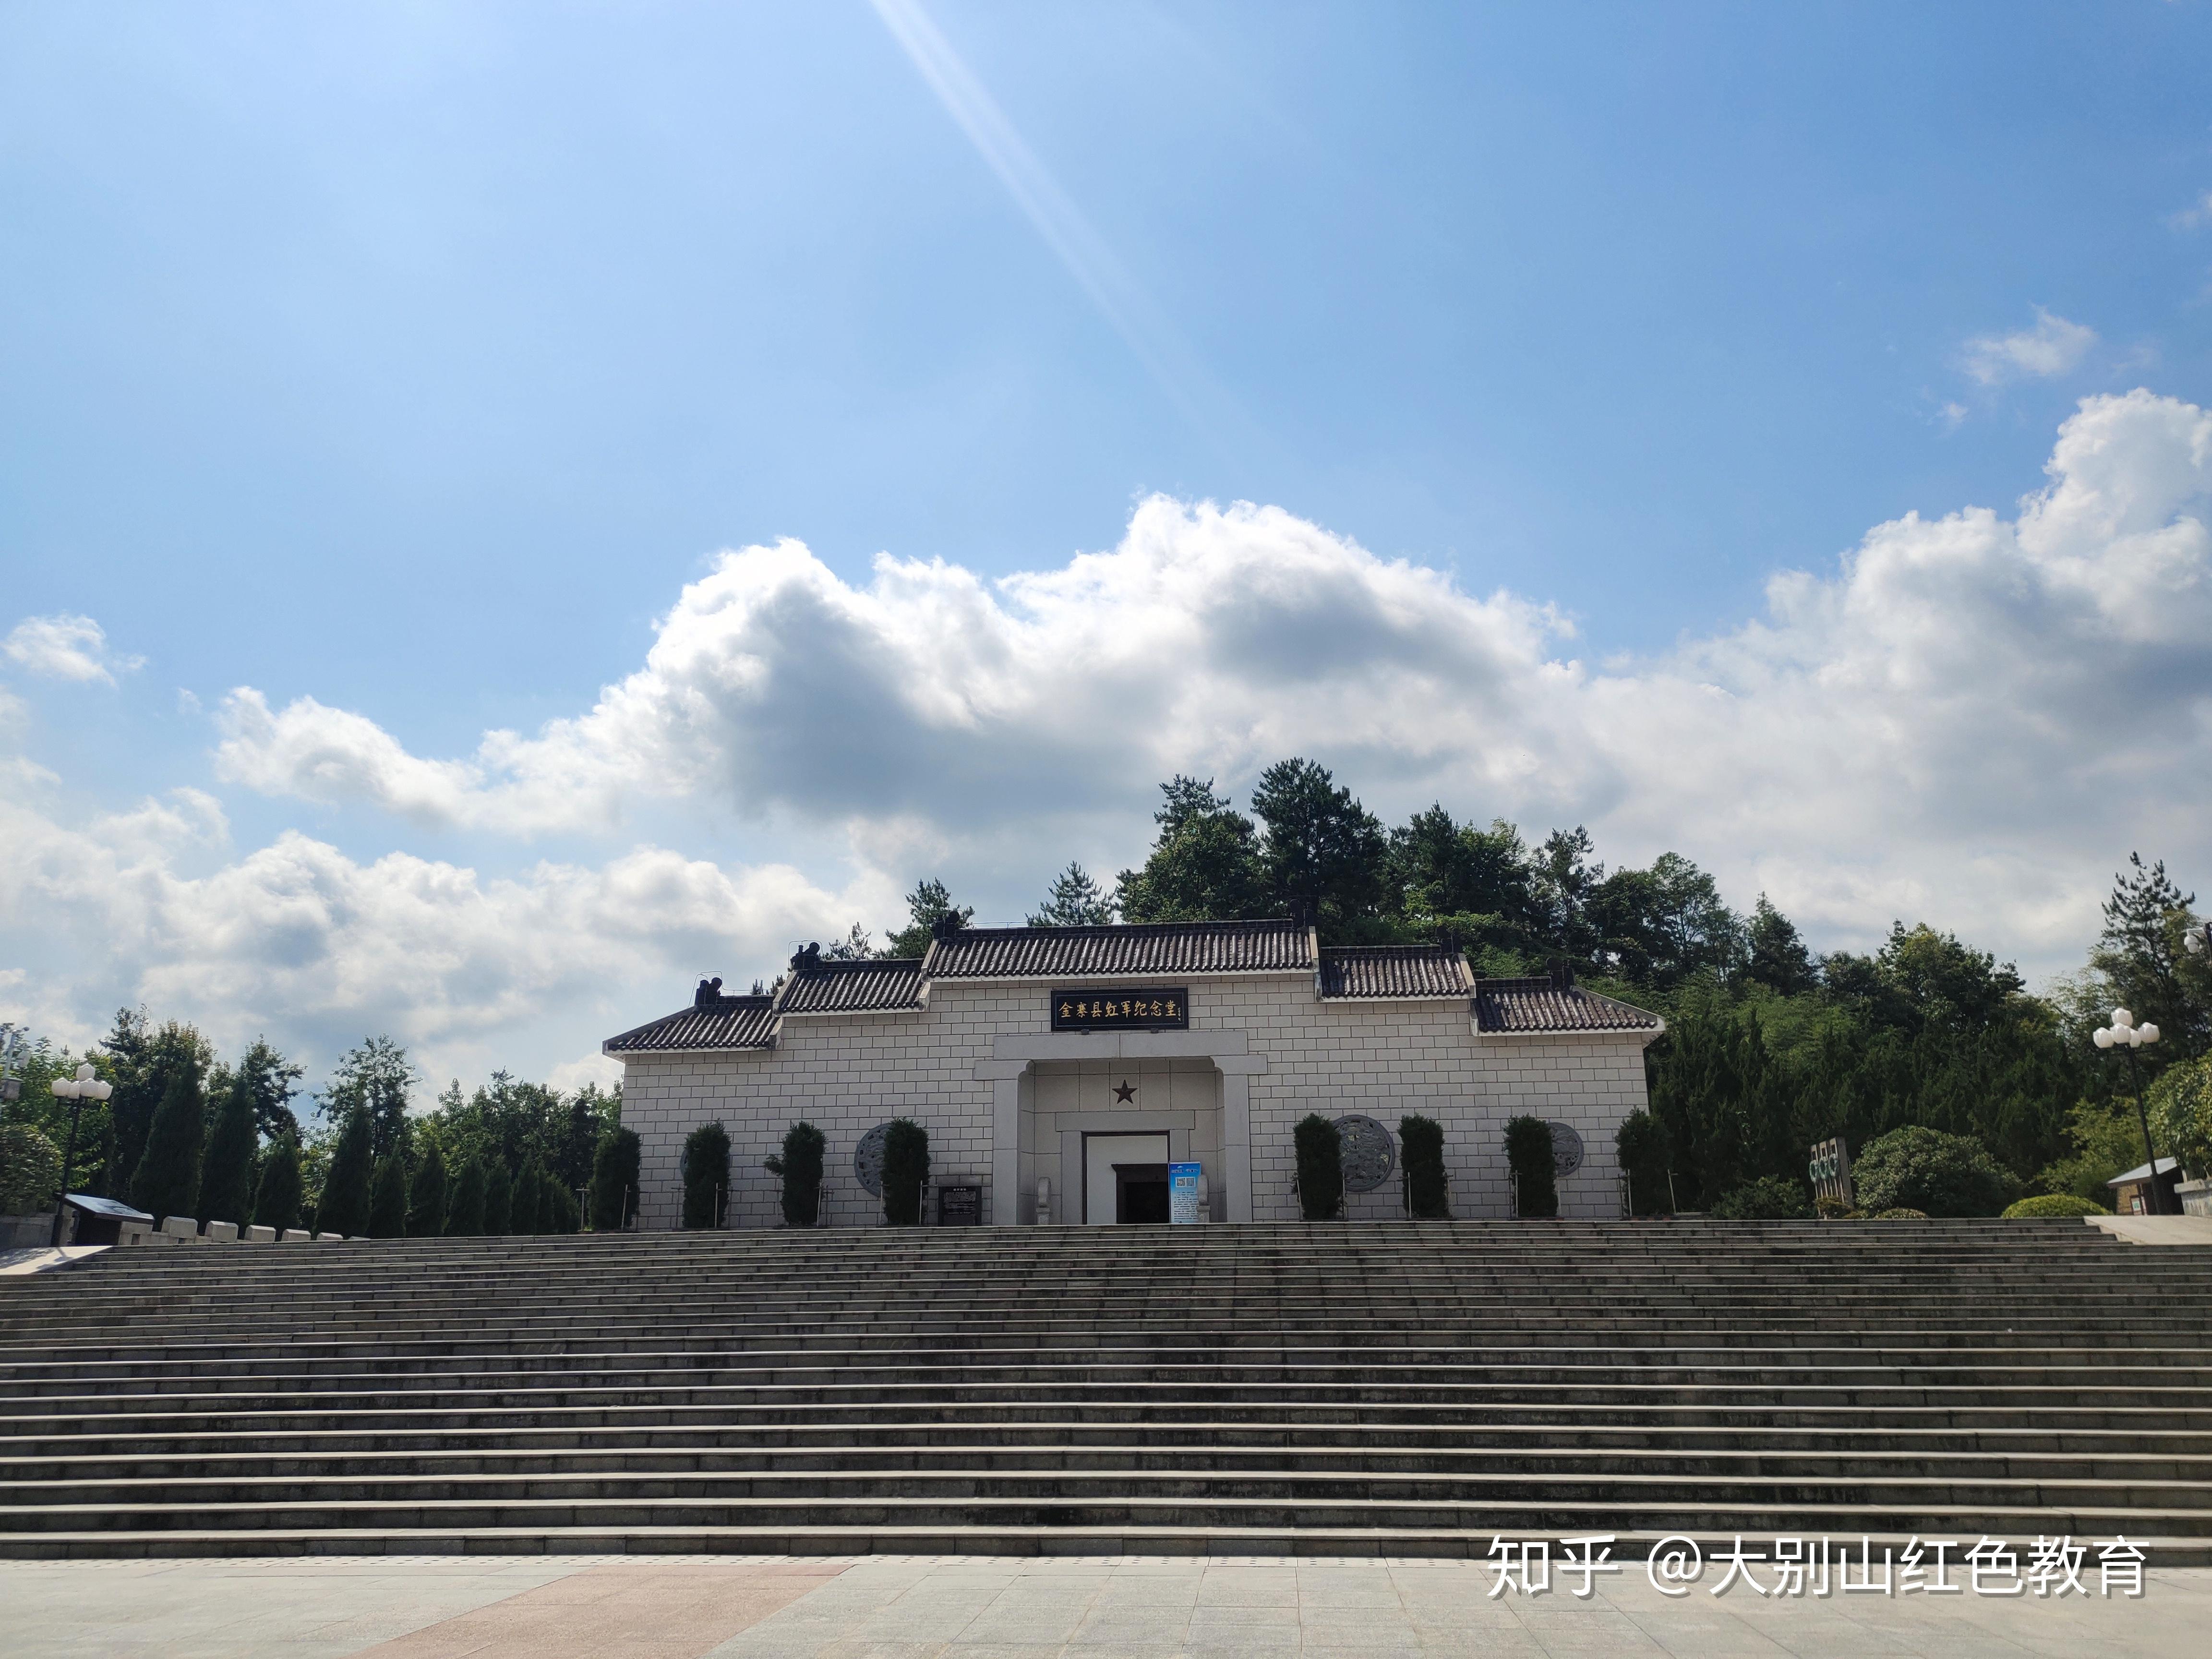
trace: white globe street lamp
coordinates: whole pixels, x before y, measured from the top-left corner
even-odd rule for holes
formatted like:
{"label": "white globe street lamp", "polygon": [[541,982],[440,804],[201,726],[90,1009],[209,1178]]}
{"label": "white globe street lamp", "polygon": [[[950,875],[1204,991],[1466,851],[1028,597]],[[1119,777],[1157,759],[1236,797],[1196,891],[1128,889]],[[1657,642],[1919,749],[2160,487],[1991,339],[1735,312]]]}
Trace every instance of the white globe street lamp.
{"label": "white globe street lamp", "polygon": [[2133,1051],[2160,1041],[2160,1030],[2154,1022],[2137,1023],[2131,1012],[2124,1007],[2113,1009],[2111,1025],[2096,1029],[2092,1035],[2092,1041],[2099,1049],[2120,1049],[2127,1052],[2131,1078],[2135,1085],[2135,1098],[2146,1152],[2148,1190],[2148,1211],[2154,1214],[2160,1212],[2155,1155],[2148,1123],[2140,1067]]}
{"label": "white globe street lamp", "polygon": [[51,1246],[58,1248],[61,1243],[66,1199],[82,1104],[87,1100],[105,1102],[111,1097],[113,1085],[95,1077],[94,1067],[88,1061],[77,1066],[74,1078],[54,1078],[50,1084],[50,1091],[55,1097],[72,1101],[67,1143],[61,1171],[61,1188],[50,1240]]}

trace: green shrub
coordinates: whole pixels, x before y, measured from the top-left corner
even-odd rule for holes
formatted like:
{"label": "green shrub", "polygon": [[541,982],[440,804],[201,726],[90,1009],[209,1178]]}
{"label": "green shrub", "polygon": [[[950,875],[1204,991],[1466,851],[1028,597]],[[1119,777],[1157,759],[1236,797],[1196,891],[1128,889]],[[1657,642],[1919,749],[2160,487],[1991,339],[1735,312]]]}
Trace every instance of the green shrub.
{"label": "green shrub", "polygon": [[1812,1218],[1814,1212],[1802,1182],[1790,1177],[1769,1176],[1739,1184],[1714,1204],[1710,1213],[1717,1218],[1735,1219],[1797,1219]]}
{"label": "green shrub", "polygon": [[1449,1219],[1449,1192],[1443,1154],[1443,1137],[1441,1124],[1424,1115],[1409,1115],[1401,1118],[1400,1138],[1409,1212],[1418,1219]]}
{"label": "green shrub", "polygon": [[595,1155],[590,1192],[591,1224],[594,1231],[619,1231],[636,1215],[641,1149],[635,1131],[617,1127],[602,1137]]}
{"label": "green shrub", "polygon": [[1825,1195],[1816,1195],[1814,1201],[1814,1212],[1823,1220],[1865,1218],[1863,1212],[1841,1200]]}
{"label": "green shrub", "polygon": [[1343,1214],[1343,1181],[1340,1135],[1333,1121],[1317,1114],[1309,1114],[1295,1126],[1294,1137],[1297,1189],[1302,1213],[1308,1222],[1339,1218]]}
{"label": "green shrub", "polygon": [[300,1225],[303,1203],[303,1187],[300,1146],[296,1136],[286,1134],[273,1144],[264,1163],[254,1200],[252,1217],[254,1224],[273,1228],[280,1234]]}
{"label": "green shrub", "polygon": [[1877,1219],[1929,1219],[1928,1212],[1916,1208],[1899,1206],[1882,1210],[1872,1218]]}
{"label": "green shrub", "polygon": [[494,1153],[488,1165],[486,1180],[483,1231],[487,1236],[506,1236],[513,1231],[514,1181],[510,1171],[503,1158]]}
{"label": "green shrub", "polygon": [[1637,1215],[1663,1214],[1672,1210],[1668,1178],[1671,1158],[1670,1139],[1663,1123],[1647,1109],[1629,1114],[1614,1136],[1620,1166],[1628,1180],[1631,1212]]}
{"label": "green shrub", "polygon": [[413,1237],[436,1237],[443,1233],[449,1194],[447,1174],[441,1149],[434,1144],[429,1146],[410,1188],[410,1235]]}
{"label": "green shrub", "polygon": [[316,1215],[316,1231],[348,1237],[362,1235],[368,1224],[372,1173],[373,1124],[367,1109],[358,1109],[349,1114],[331,1155]]}
{"label": "green shrub", "polygon": [[171,1216],[194,1216],[200,1182],[200,1163],[206,1132],[201,1081],[197,1065],[178,1065],[173,1071],[149,1129],[143,1150],[132,1180],[133,1201],[158,1219]]}
{"label": "green shrub", "polygon": [[1996,1217],[2016,1194],[2016,1182],[1973,1137],[1953,1135],[1912,1125],[1887,1133],[1864,1147],[1852,1171],[1860,1206],[1873,1213],[1908,1207],[1937,1217]]}
{"label": "green shrub", "polygon": [[[2145,1092],[2144,1103],[2154,1139],[2162,1156],[2173,1157],[2191,1177],[2212,1179],[2212,1054],[2171,1066]],[[2128,1168],[2142,1162],[2139,1154],[2131,1154],[2135,1161]]]}
{"label": "green shrub", "polygon": [[250,1081],[239,1078],[225,1089],[215,1109],[202,1158],[202,1177],[197,1207],[203,1218],[245,1224],[252,1206],[252,1162],[258,1143]]}
{"label": "green shrub", "polygon": [[488,1178],[481,1158],[472,1156],[465,1160],[453,1182],[452,1197],[447,1212],[445,1232],[448,1237],[478,1237],[485,1232]]}
{"label": "green shrub", "polygon": [[60,1150],[38,1127],[17,1124],[0,1127],[0,1214],[28,1215],[53,1208],[58,1201],[62,1177]]}
{"label": "green shrub", "polygon": [[2106,1207],[2069,1194],[2033,1196],[2019,1200],[2002,1212],[2004,1218],[2069,1218],[2112,1213]]}
{"label": "green shrub", "polygon": [[1556,1218],[1558,1206],[1552,1129],[1546,1121],[1531,1116],[1516,1116],[1505,1125],[1505,1140],[1510,1166],[1516,1179],[1518,1216],[1526,1218]]}
{"label": "green shrub", "polygon": [[408,1209],[408,1190],[404,1153],[397,1146],[376,1164],[373,1178],[367,1234],[371,1237],[389,1238],[405,1237]]}
{"label": "green shrub", "polygon": [[781,1207],[787,1226],[811,1227],[818,1223],[825,1145],[823,1133],[808,1122],[802,1121],[792,1124],[784,1135],[780,1153],[764,1160],[763,1169],[779,1177]]}
{"label": "green shrub", "polygon": [[699,1126],[688,1134],[683,1149],[681,1169],[684,1190],[682,1226],[692,1230],[717,1228],[722,1223],[724,1198],[728,1188],[730,1164],[730,1138],[720,1121]]}
{"label": "green shrub", "polygon": [[898,1118],[890,1122],[886,1137],[882,1169],[882,1196],[886,1220],[892,1225],[915,1225],[921,1220],[921,1188],[927,1179],[930,1166],[927,1133],[922,1126],[908,1119]]}

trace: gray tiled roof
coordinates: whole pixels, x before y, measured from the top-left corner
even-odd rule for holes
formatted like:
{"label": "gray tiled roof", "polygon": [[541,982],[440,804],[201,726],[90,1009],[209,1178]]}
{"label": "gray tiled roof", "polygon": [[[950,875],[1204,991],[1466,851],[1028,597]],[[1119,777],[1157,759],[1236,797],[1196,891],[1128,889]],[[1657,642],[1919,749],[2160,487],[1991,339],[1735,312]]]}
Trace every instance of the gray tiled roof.
{"label": "gray tiled roof", "polygon": [[1658,1030],[1662,1024],[1658,1015],[1569,983],[1563,985],[1549,976],[1477,980],[1473,1004],[1476,1029],[1486,1033],[1512,1033]]}
{"label": "gray tiled roof", "polygon": [[1329,947],[1322,951],[1320,968],[1322,996],[1326,999],[1465,998],[1474,983],[1462,951],[1438,946],[1415,946]]}
{"label": "gray tiled roof", "polygon": [[611,1054],[635,1052],[763,1048],[774,1045],[772,999],[765,995],[720,997],[690,1006],[606,1040],[602,1051]]}
{"label": "gray tiled roof", "polygon": [[921,1006],[921,963],[919,959],[844,961],[824,961],[804,969],[795,969],[781,992],[776,1009],[782,1015],[799,1015],[907,1011]]}
{"label": "gray tiled roof", "polygon": [[1287,919],[1054,928],[969,928],[936,942],[928,963],[932,979],[1070,979],[1312,971],[1316,965],[1309,929]]}

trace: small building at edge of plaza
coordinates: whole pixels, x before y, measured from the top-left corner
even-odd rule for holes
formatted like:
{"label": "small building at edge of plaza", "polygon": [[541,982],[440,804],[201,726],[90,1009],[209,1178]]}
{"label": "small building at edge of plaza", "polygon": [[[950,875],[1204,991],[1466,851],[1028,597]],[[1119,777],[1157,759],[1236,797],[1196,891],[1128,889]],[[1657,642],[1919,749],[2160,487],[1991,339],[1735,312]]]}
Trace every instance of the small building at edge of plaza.
{"label": "small building at edge of plaza", "polygon": [[1664,1028],[1656,1015],[1576,986],[1571,975],[1476,980],[1462,951],[1446,946],[1321,947],[1311,927],[1281,920],[1051,928],[940,928],[923,958],[842,962],[802,951],[771,995],[726,995],[707,981],[690,1006],[609,1039],[602,1048],[624,1065],[623,1121],[641,1136],[640,1225],[657,1230],[680,1224],[682,1144],[699,1125],[720,1121],[732,1139],[728,1226],[780,1225],[777,1178],[762,1168],[795,1120],[825,1133],[824,1224],[873,1225],[883,1209],[866,1183],[871,1130],[904,1116],[928,1130],[933,1187],[978,1186],[983,1223],[1050,1222],[1099,1224],[1132,1218],[1128,1172],[1199,1163],[1212,1220],[1295,1220],[1293,1126],[1310,1112],[1345,1121],[1348,1219],[1392,1219],[1403,1212],[1394,1146],[1400,1118],[1418,1112],[1441,1123],[1455,1218],[1504,1218],[1512,1208],[1503,1133],[1509,1118],[1529,1114],[1554,1124],[1561,1217],[1608,1219],[1622,1213],[1613,1133],[1647,1098],[1643,1050]]}

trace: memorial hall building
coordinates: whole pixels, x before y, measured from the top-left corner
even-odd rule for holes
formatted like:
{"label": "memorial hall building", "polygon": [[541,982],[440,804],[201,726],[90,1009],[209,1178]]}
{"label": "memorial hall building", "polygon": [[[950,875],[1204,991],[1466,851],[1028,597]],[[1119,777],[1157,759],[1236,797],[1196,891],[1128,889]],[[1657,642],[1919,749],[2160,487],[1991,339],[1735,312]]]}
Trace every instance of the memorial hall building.
{"label": "memorial hall building", "polygon": [[670,1230],[681,1223],[681,1148],[693,1129],[719,1121],[732,1139],[728,1226],[781,1225],[777,1177],[762,1168],[793,1122],[805,1119],[825,1133],[823,1224],[879,1224],[882,1125],[908,1117],[928,1131],[933,1199],[927,1213],[997,1224],[1097,1224],[1161,1218],[1165,1165],[1199,1164],[1207,1219],[1295,1221],[1293,1126],[1313,1112],[1338,1122],[1345,1152],[1347,1218],[1394,1219],[1405,1212],[1395,1142],[1401,1117],[1417,1112],[1442,1124],[1454,1216],[1503,1218],[1512,1211],[1504,1127],[1523,1114],[1553,1123],[1560,1216],[1609,1219],[1623,1213],[1613,1137],[1624,1117],[1647,1104],[1644,1049],[1663,1029],[1658,1016],[1575,985],[1571,975],[1478,980],[1456,947],[1322,947],[1312,927],[1287,920],[1054,928],[941,927],[921,959],[839,961],[802,951],[770,995],[721,995],[719,981],[702,983],[693,1005],[606,1041],[603,1050],[624,1063],[623,1121],[641,1139],[641,1225]]}

